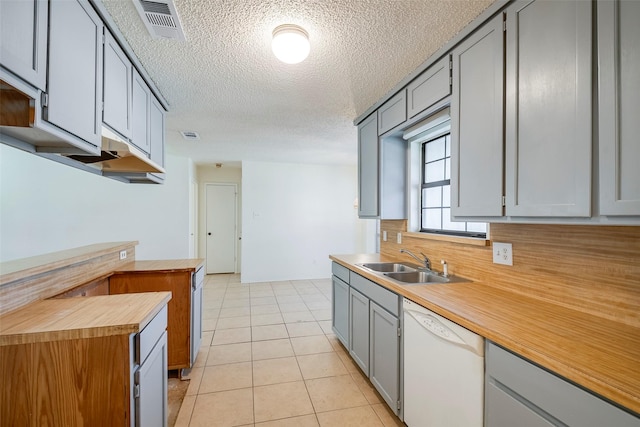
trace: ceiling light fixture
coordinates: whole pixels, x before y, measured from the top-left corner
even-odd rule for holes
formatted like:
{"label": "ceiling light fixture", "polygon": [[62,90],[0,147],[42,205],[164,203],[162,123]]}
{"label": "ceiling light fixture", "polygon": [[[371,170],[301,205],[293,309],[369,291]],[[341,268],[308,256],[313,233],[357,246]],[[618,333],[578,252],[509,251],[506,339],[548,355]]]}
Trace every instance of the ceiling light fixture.
{"label": "ceiling light fixture", "polygon": [[295,64],[303,61],[308,55],[310,51],[310,46],[308,34],[302,27],[291,24],[286,24],[276,27],[273,31],[272,50],[276,57],[281,61],[288,64]]}

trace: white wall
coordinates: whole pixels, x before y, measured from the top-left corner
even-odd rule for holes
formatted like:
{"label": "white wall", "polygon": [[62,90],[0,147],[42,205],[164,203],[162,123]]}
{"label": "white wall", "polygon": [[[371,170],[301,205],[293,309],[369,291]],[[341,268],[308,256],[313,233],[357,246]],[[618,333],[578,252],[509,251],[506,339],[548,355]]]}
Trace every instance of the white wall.
{"label": "white wall", "polygon": [[329,254],[361,253],[371,249],[365,234],[371,225],[359,219],[353,203],[357,196],[357,168],[353,166],[332,166],[254,162],[242,162],[243,205],[242,214],[243,231],[242,248],[243,264],[241,282],[252,282],[320,278],[331,277]]}
{"label": "white wall", "polygon": [[126,184],[85,172],[0,144],[0,262],[102,242],[137,240],[136,259],[164,259],[187,258],[189,254],[189,184],[195,177],[193,163],[190,159],[166,155],[167,176],[164,185],[142,185]]}
{"label": "white wall", "polygon": [[[198,207],[199,211],[198,218],[198,258],[206,258],[206,183],[230,183],[237,184],[238,190],[238,213],[237,217],[238,233],[238,237],[242,236],[242,171],[240,167],[229,167],[225,166],[218,168],[212,165],[197,165],[198,195],[199,200]],[[237,262],[238,272],[241,268],[241,256],[240,245],[238,245]]]}

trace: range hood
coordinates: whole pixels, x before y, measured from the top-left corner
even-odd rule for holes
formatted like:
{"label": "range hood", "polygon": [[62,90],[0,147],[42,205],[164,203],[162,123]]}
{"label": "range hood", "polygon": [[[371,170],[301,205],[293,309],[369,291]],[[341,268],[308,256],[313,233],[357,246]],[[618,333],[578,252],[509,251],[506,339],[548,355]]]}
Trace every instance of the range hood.
{"label": "range hood", "polygon": [[165,173],[164,168],[154,162],[143,152],[128,142],[124,140],[107,128],[102,127],[101,150],[100,155],[85,155],[77,154],[65,155],[69,158],[90,165],[99,169],[106,173],[114,172],[119,173],[127,172],[138,173]]}

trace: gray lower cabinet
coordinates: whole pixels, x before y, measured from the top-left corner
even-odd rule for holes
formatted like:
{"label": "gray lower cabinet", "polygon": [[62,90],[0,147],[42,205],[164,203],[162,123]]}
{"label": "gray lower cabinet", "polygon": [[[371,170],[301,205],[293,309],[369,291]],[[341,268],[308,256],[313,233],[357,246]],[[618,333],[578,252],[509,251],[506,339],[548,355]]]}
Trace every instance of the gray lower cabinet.
{"label": "gray lower cabinet", "polygon": [[192,275],[191,315],[191,327],[190,331],[191,345],[190,357],[192,366],[194,365],[202,340],[202,305],[203,291],[204,275],[205,269],[202,267]]}
{"label": "gray lower cabinet", "polygon": [[378,137],[377,114],[374,113],[358,125],[358,196],[359,200],[358,207],[358,214],[360,218],[379,218],[379,150]]}
{"label": "gray lower cabinet", "polygon": [[332,278],[332,329],[338,338],[346,348],[349,348],[349,285],[335,275]]}
{"label": "gray lower cabinet", "polygon": [[349,343],[349,353],[353,359],[365,375],[369,376],[369,336],[370,332],[369,315],[369,298],[352,288],[350,288],[349,301],[350,322],[349,333],[350,340]]}
{"label": "gray lower cabinet", "polygon": [[141,332],[133,337],[135,345],[132,346],[132,356],[133,390],[131,390],[131,402],[132,410],[131,425],[137,427],[166,427],[168,422],[168,410],[167,395],[168,391],[167,374],[168,363],[167,344],[167,307],[165,306]]}
{"label": "gray lower cabinet", "polygon": [[38,89],[46,90],[47,33],[48,7],[48,0],[23,0],[21,1],[0,1],[0,48],[0,66],[10,71]]}
{"label": "gray lower cabinet", "polygon": [[399,349],[401,344],[400,339],[400,320],[371,300],[370,305],[370,348],[369,352],[370,356],[369,377],[371,381],[380,394],[396,415],[400,409],[400,354]]}
{"label": "gray lower cabinet", "polygon": [[401,312],[401,299],[398,295],[379,285],[355,273],[350,272],[349,287],[349,353],[356,363],[369,378],[371,382],[395,414],[401,416],[400,380],[402,372],[401,357],[401,329],[399,317]]}
{"label": "gray lower cabinet", "polygon": [[485,427],[506,427],[571,426],[594,427],[610,426],[623,427],[640,427],[640,419],[586,391],[490,342],[486,349],[485,402]]}
{"label": "gray lower cabinet", "polygon": [[640,2],[615,0],[597,2],[598,47],[599,155],[599,203],[601,215],[640,215],[640,169],[637,164],[640,157],[640,145],[637,140],[640,133],[640,121],[637,116],[640,108],[640,24]]}
{"label": "gray lower cabinet", "polygon": [[103,23],[91,5],[87,1],[70,0],[49,2],[49,51],[47,92],[43,115],[44,119],[51,124],[97,147],[101,146],[102,107],[102,51]]}

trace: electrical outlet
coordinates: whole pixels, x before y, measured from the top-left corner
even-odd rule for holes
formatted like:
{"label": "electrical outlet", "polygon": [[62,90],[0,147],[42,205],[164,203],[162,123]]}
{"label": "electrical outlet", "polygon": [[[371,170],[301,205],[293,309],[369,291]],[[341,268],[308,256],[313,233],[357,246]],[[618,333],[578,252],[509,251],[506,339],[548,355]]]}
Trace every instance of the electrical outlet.
{"label": "electrical outlet", "polygon": [[402,242],[402,233],[397,233],[397,244],[401,244]]}
{"label": "electrical outlet", "polygon": [[382,237],[383,241],[385,241],[386,243],[387,239],[387,232],[388,231],[384,230],[382,232]]}
{"label": "electrical outlet", "polygon": [[513,266],[512,251],[512,243],[503,243],[493,242],[493,263],[506,265]]}
{"label": "electrical outlet", "polygon": [[127,251],[125,250],[121,250],[123,251],[120,251],[119,255],[119,259],[122,260],[126,259],[127,255]]}

